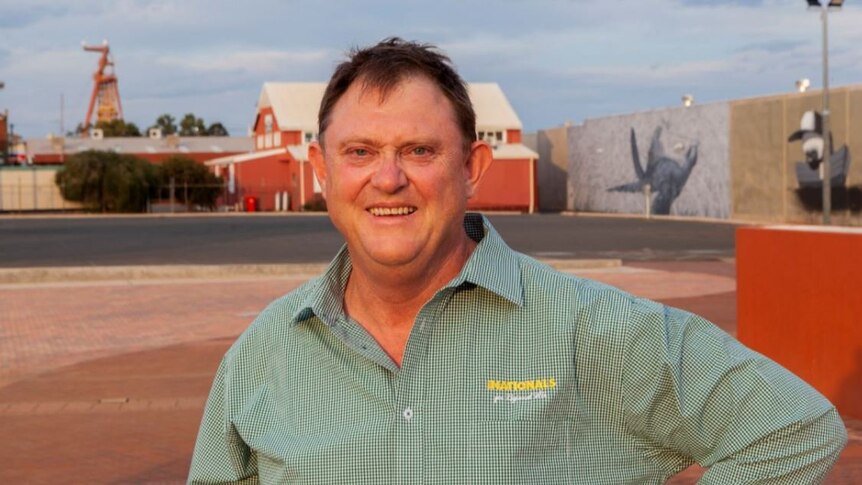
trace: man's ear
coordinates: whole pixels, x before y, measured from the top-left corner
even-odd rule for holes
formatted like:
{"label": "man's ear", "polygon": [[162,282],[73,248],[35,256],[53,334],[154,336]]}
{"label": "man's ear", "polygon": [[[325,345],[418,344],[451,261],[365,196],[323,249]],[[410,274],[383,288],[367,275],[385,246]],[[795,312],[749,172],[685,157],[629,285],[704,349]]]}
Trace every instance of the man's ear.
{"label": "man's ear", "polygon": [[321,194],[325,200],[327,191],[326,190],[326,165],[323,147],[316,141],[310,144],[308,150],[308,157],[321,188]]}
{"label": "man's ear", "polygon": [[474,197],[478,188],[480,181],[493,160],[493,154],[490,145],[484,141],[474,141],[471,145],[464,169],[465,176],[466,190],[468,199]]}

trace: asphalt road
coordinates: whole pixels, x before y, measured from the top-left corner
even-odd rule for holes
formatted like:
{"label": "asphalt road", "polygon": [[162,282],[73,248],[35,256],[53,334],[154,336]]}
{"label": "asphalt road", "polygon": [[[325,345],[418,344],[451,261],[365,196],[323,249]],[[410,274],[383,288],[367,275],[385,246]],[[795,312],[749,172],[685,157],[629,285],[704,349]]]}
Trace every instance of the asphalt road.
{"label": "asphalt road", "polygon": [[[253,264],[327,262],[344,242],[325,215],[242,215],[91,217],[0,217],[0,267],[96,266],[178,264]],[[732,224],[668,220],[547,214],[543,215],[493,215],[488,218],[513,249],[538,257],[566,259],[597,258],[615,258],[638,261],[681,260],[704,260],[735,257],[734,235],[736,226]]]}

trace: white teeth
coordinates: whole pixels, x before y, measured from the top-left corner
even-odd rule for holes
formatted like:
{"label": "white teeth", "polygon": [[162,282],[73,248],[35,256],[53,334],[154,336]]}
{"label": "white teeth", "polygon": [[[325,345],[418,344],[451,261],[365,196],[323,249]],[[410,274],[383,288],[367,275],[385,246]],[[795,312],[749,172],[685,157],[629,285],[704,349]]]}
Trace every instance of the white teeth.
{"label": "white teeth", "polygon": [[373,207],[368,210],[375,216],[407,215],[413,213],[416,209],[412,207],[395,207],[391,208],[387,207]]}

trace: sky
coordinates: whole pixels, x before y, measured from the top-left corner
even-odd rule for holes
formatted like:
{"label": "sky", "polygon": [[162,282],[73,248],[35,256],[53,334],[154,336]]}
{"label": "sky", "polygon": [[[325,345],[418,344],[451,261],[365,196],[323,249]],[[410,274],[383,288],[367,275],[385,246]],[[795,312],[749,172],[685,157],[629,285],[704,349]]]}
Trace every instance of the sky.
{"label": "sky", "polygon": [[[98,54],[82,51],[81,41],[96,44],[109,40],[125,119],[146,130],[164,112],[178,119],[190,112],[210,123],[221,121],[233,135],[245,135],[254,118],[256,104],[263,82],[325,82],[350,48],[369,45],[391,36],[435,44],[448,54],[467,82],[499,82],[528,132],[604,116],[681,105],[681,95],[693,94],[696,104],[794,91],[796,79],[809,78],[813,89],[822,86],[821,27],[819,12],[806,9],[806,0],[437,0],[433,1],[251,0],[153,0],[0,0],[0,83],[0,110],[7,109],[16,133],[32,139],[59,132],[72,129],[85,118]],[[862,83],[862,0],[848,0],[841,10],[829,13],[829,44],[830,86]]]}

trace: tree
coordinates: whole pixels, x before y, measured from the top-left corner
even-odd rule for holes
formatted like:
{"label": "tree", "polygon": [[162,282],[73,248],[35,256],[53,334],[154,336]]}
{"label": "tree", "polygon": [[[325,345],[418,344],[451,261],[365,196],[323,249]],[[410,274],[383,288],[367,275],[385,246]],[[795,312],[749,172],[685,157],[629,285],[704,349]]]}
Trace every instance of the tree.
{"label": "tree", "polygon": [[[104,137],[136,137],[141,136],[140,130],[136,124],[132,122],[126,122],[120,119],[108,121],[97,121],[92,128],[101,129]],[[85,133],[85,128],[83,123],[78,123],[75,129],[66,133],[67,137],[75,137],[80,136]],[[86,131],[89,132],[89,127]]]}
{"label": "tree", "polygon": [[161,129],[163,135],[177,134],[181,136],[191,137],[192,136],[229,136],[229,133],[222,123],[218,122],[213,123],[207,126],[203,119],[196,116],[192,113],[186,113],[182,118],[177,126],[175,118],[169,114],[164,114],[158,117],[155,124],[150,128],[157,128]]}
{"label": "tree", "polygon": [[178,155],[167,158],[160,167],[160,178],[162,186],[173,186],[174,193],[173,198],[189,206],[194,205],[210,209],[215,207],[218,196],[223,192],[223,180],[211,172],[203,165],[187,157]]}
{"label": "tree", "polygon": [[221,122],[215,122],[208,127],[206,131],[206,136],[230,136],[227,130]]}
{"label": "tree", "polygon": [[157,118],[155,124],[151,128],[160,128],[163,135],[169,135],[177,133],[177,126],[175,122],[176,121],[174,117],[167,113],[162,115]]}
{"label": "tree", "polygon": [[98,129],[102,129],[104,137],[137,137],[142,135],[138,127],[133,123],[118,119],[108,121],[98,121],[95,126]]}
{"label": "tree", "polygon": [[70,156],[67,160],[63,169],[56,174],[55,181],[63,197],[70,201],[81,202],[86,209],[104,212],[141,212],[146,210],[148,198],[157,185],[156,169],[152,164],[135,156],[108,151],[89,150]]}
{"label": "tree", "polygon": [[179,136],[207,136],[207,130],[204,122],[202,118],[198,118],[192,113],[186,113],[180,122]]}

